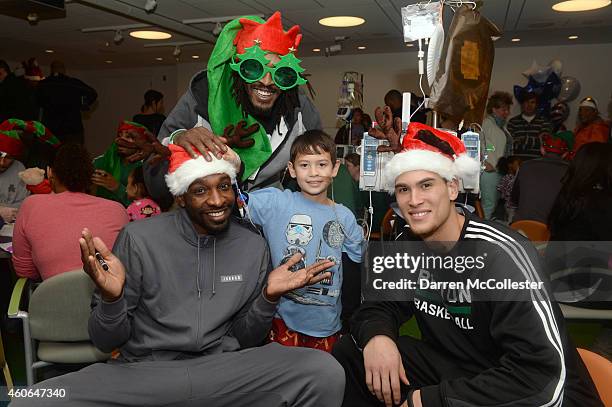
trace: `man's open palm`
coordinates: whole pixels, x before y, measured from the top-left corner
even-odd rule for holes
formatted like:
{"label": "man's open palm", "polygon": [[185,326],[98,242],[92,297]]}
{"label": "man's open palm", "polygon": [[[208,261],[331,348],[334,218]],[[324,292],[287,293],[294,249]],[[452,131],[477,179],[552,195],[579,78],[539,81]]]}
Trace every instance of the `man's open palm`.
{"label": "man's open palm", "polygon": [[311,265],[293,272],[288,269],[300,261],[301,257],[301,253],[296,253],[284,264],[271,271],[268,277],[266,295],[271,298],[277,298],[293,290],[317,283],[331,276],[331,273],[324,271],[335,265],[333,261],[325,260],[319,261]]}
{"label": "man's open palm", "polygon": [[[125,282],[125,268],[119,259],[111,252],[100,238],[96,237],[94,238],[89,230],[86,227],[82,232],[82,236],[79,240],[82,261],[84,270],[91,278],[99,289],[103,299],[110,302],[114,301],[121,296]],[[96,250],[98,251],[108,266],[108,270],[104,270],[104,268],[96,258]]]}

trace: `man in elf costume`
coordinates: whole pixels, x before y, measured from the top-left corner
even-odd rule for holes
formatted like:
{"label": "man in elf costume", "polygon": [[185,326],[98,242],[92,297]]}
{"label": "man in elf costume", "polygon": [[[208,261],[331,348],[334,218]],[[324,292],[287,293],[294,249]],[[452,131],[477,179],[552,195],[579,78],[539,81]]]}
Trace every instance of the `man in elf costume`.
{"label": "man in elf costume", "polygon": [[104,154],[95,158],[93,163],[96,170],[92,178],[92,183],[97,186],[96,193],[97,196],[116,201],[126,206],[131,202],[127,197],[126,188],[129,174],[136,168],[142,166],[143,153],[132,145],[136,138],[141,138],[152,137],[145,126],[131,121],[124,121],[120,123],[117,132],[117,136],[114,141]]}
{"label": "man in elf costume", "polygon": [[[313,104],[298,87],[307,81],[300,75],[304,71],[295,55],[302,37],[299,26],[294,26],[287,31],[283,30],[280,13],[276,12],[266,21],[257,17],[247,17],[236,19],[228,23],[220,34],[205,70],[195,75],[190,84],[189,88],[166,119],[158,135],[160,142],[169,137],[173,143],[182,146],[192,154],[196,149],[208,156],[208,150],[220,157],[228,146],[232,148],[239,154],[244,166],[242,177],[246,191],[272,185],[280,185],[282,173],[289,158],[289,150],[294,139],[305,131],[322,127],[319,114]],[[145,175],[150,192],[157,202],[167,201],[170,196],[163,182],[166,166],[159,167],[145,166]]]}

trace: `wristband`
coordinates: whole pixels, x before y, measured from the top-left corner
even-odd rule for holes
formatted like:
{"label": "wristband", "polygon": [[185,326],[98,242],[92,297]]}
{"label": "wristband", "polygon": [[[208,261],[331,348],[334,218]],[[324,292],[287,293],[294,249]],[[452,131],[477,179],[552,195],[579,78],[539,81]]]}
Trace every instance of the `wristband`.
{"label": "wristband", "polygon": [[170,134],[169,139],[170,139],[170,143],[174,144],[174,139],[177,135],[181,134],[186,131],[188,131],[185,129],[178,129],[176,130]]}

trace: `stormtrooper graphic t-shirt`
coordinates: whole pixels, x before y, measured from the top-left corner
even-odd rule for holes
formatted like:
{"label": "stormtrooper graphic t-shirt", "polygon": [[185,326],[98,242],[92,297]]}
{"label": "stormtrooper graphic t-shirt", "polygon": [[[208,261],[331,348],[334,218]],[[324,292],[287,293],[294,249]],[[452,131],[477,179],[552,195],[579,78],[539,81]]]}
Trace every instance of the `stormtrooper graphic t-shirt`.
{"label": "stormtrooper graphic t-shirt", "polygon": [[[302,260],[292,267],[293,271],[312,264],[321,259],[329,259],[337,264],[330,268],[331,277],[316,284],[293,291],[281,298],[277,313],[290,329],[314,337],[328,337],[339,331],[341,327],[340,317],[341,311],[340,291],[343,279],[341,262],[342,252],[346,252],[352,261],[361,263],[363,233],[351,211],[342,205],[337,204],[329,205],[320,204],[307,199],[299,192],[284,191],[274,188],[266,188],[249,193],[248,208],[252,221],[262,227],[270,248],[273,266],[277,267],[285,262],[296,253],[302,253]],[[358,274],[346,278],[361,278]]]}

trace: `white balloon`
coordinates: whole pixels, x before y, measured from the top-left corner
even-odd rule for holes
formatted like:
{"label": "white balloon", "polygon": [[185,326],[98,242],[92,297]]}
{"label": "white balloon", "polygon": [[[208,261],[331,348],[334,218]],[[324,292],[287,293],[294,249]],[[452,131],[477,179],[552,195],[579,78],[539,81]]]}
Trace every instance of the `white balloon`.
{"label": "white balloon", "polygon": [[553,70],[551,66],[542,66],[538,65],[536,61],[534,60],[531,67],[522,73],[526,78],[533,77],[537,82],[541,83],[545,82],[548,77]]}
{"label": "white balloon", "polygon": [[557,59],[550,61],[549,65],[552,69],[553,72],[560,78],[561,78],[563,65],[561,61]]}

